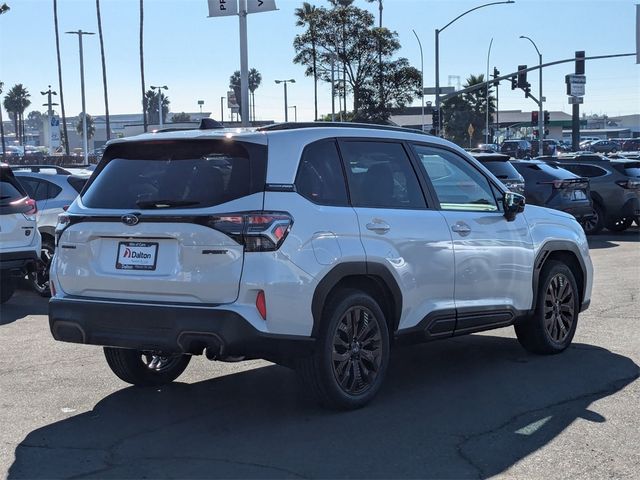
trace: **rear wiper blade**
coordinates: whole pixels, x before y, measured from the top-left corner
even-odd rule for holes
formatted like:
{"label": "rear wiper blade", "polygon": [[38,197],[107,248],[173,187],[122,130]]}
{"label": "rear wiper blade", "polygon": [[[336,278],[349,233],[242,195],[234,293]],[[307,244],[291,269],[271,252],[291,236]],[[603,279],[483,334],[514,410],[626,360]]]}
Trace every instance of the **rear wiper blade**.
{"label": "rear wiper blade", "polygon": [[140,200],[136,201],[136,205],[141,208],[162,208],[181,207],[185,207],[197,205],[201,203],[197,201],[175,200],[154,199],[152,200]]}

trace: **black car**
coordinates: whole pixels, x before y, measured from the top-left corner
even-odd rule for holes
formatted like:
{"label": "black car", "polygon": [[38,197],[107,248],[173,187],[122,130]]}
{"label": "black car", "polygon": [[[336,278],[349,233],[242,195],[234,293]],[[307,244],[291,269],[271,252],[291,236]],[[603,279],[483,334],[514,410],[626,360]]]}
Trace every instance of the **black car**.
{"label": "black car", "polygon": [[640,138],[634,138],[632,139],[626,139],[623,144],[621,150],[626,151],[640,151]]}
{"label": "black car", "polygon": [[583,225],[593,214],[589,185],[589,180],[576,175],[565,169],[539,160],[515,160],[510,162],[525,180],[525,195],[527,203],[563,211],[572,215]]}
{"label": "black car", "polygon": [[[543,142],[543,155],[548,155],[552,156],[558,154],[558,144],[556,140],[550,139],[544,139]],[[533,140],[529,143],[531,143],[531,150],[533,155],[537,155],[539,152],[538,140]]]}
{"label": "black car", "polygon": [[605,227],[612,231],[618,232],[626,230],[640,213],[640,162],[636,160],[610,160],[602,156],[592,154],[588,155],[564,156],[548,161],[553,165],[560,166],[580,176],[589,178],[590,182],[591,195],[593,202],[594,216],[584,224],[585,231],[591,234],[598,233]]}
{"label": "black car", "polygon": [[510,156],[494,153],[478,153],[472,152],[473,157],[479,161],[511,191],[520,194],[525,195],[525,183],[523,178],[509,161]]}
{"label": "black car", "polygon": [[589,144],[588,149],[589,150],[595,153],[613,153],[617,152],[620,148],[617,143],[610,140],[599,140]]}
{"label": "black car", "polygon": [[505,154],[517,159],[530,158],[532,150],[530,142],[526,140],[507,140],[502,143],[500,153]]}

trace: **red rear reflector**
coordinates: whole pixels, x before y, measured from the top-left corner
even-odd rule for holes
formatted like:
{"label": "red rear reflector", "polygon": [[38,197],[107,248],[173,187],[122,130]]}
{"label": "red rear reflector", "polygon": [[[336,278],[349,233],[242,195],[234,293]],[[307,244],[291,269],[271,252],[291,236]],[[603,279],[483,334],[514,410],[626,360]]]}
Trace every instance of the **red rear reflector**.
{"label": "red rear reflector", "polygon": [[265,294],[263,290],[260,290],[257,295],[256,300],[256,307],[258,311],[263,319],[264,320],[266,320],[266,303]]}
{"label": "red rear reflector", "polygon": [[55,297],[56,295],[56,291],[54,283],[51,279],[49,282],[49,283],[51,294],[51,296]]}
{"label": "red rear reflector", "polygon": [[70,205],[66,205],[62,207],[65,212],[67,211]]}

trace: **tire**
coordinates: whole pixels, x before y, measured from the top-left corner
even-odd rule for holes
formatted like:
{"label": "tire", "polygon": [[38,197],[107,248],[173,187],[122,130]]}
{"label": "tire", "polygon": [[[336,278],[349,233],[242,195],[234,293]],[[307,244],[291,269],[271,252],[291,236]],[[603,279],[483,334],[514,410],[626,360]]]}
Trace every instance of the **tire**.
{"label": "tire", "polygon": [[13,296],[15,289],[15,285],[14,281],[10,278],[2,278],[0,282],[0,304],[4,304]]}
{"label": "tire", "polygon": [[594,203],[593,206],[593,216],[588,219],[583,221],[582,224],[583,229],[587,235],[594,235],[600,233],[604,227],[604,217],[605,213],[603,209],[598,204]]}
{"label": "tire", "polygon": [[621,232],[627,230],[632,224],[635,218],[631,217],[623,217],[607,223],[607,229],[613,232]]}
{"label": "tire", "polygon": [[296,367],[303,386],[308,391],[324,406],[335,409],[348,410],[362,407],[372,400],[382,385],[388,365],[390,344],[388,326],[384,314],[376,301],[366,293],[353,289],[346,289],[335,296],[325,309],[314,353],[310,356],[298,360]]}
{"label": "tire", "polygon": [[566,264],[553,260],[549,260],[545,264],[541,272],[534,313],[531,317],[515,325],[515,332],[520,343],[527,351],[538,354],[556,354],[565,350],[570,344],[575,334],[580,306],[578,290],[574,275]]}
{"label": "tire", "polygon": [[49,297],[51,294],[49,286],[49,271],[52,259],[55,252],[55,246],[53,240],[47,238],[42,240],[41,257],[34,271],[28,273],[28,280],[33,290],[44,297]]}
{"label": "tire", "polygon": [[108,364],[112,371],[123,381],[138,386],[157,386],[172,382],[182,374],[190,362],[191,355],[172,355],[164,356],[143,352],[137,350],[108,347],[104,347],[104,353]]}

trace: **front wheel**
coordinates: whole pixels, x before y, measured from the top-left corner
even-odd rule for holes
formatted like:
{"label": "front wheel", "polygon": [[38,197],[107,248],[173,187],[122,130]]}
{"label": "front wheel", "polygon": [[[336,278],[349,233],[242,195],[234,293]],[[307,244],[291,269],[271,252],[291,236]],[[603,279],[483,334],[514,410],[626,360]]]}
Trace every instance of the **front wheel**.
{"label": "front wheel", "polygon": [[145,352],[135,350],[110,347],[104,347],[104,353],[108,364],[112,371],[122,380],[128,383],[139,386],[155,386],[170,383],[179,377],[184,371],[190,362],[191,356],[180,354],[168,354]]}
{"label": "front wheel", "polygon": [[384,314],[376,301],[366,293],[351,289],[343,292],[328,305],[322,318],[323,322],[314,354],[298,361],[297,369],[303,384],[323,405],[338,409],[353,409],[363,407],[376,395],[383,381],[389,361],[389,333]]}
{"label": "front wheel", "polygon": [[573,274],[566,264],[551,259],[545,264],[541,273],[534,314],[529,318],[515,325],[515,330],[518,340],[525,349],[533,353],[542,354],[553,354],[561,352],[569,346],[575,334],[580,306],[577,283]]}

